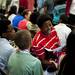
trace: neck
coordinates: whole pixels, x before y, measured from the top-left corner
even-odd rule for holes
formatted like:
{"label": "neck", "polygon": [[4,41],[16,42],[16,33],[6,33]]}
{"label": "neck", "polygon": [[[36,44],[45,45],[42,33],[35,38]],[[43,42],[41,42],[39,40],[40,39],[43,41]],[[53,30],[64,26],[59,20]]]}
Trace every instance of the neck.
{"label": "neck", "polygon": [[20,52],[27,53],[25,52],[30,52],[30,50],[28,49],[23,49],[25,50],[20,50]]}

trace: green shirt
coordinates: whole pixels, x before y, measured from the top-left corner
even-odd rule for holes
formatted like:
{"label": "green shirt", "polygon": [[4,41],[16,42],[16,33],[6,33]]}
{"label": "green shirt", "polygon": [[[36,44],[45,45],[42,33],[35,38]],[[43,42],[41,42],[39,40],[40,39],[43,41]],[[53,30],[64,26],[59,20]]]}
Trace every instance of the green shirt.
{"label": "green shirt", "polygon": [[16,52],[12,54],[9,59],[8,65],[9,75],[43,75],[43,72],[40,60],[39,60],[31,55],[29,52],[24,52],[26,53],[20,52]]}

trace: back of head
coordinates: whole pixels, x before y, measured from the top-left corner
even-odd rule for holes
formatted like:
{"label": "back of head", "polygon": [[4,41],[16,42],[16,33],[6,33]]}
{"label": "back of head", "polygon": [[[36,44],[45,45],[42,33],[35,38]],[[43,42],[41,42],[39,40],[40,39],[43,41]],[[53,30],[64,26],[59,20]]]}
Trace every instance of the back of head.
{"label": "back of head", "polygon": [[19,7],[18,14],[23,15],[23,11],[25,10],[24,7]]}
{"label": "back of head", "polygon": [[17,7],[15,6],[11,6],[10,10],[9,11],[9,15],[14,14],[16,14],[17,10]]}
{"label": "back of head", "polygon": [[31,35],[29,31],[27,30],[22,30],[17,32],[16,33],[15,39],[15,43],[21,50],[28,49],[30,47],[31,43]]}
{"label": "back of head", "polygon": [[38,17],[37,22],[37,24],[40,29],[42,27],[44,22],[48,20],[50,20],[52,23],[52,20],[50,16],[48,15],[42,14]]}
{"label": "back of head", "polygon": [[0,35],[2,38],[2,34],[7,32],[8,28],[8,24],[9,26],[11,22],[9,20],[5,19],[1,19],[0,22]]}
{"label": "back of head", "polygon": [[34,24],[38,23],[36,22],[39,15],[40,15],[39,12],[33,12],[30,16],[30,21]]}

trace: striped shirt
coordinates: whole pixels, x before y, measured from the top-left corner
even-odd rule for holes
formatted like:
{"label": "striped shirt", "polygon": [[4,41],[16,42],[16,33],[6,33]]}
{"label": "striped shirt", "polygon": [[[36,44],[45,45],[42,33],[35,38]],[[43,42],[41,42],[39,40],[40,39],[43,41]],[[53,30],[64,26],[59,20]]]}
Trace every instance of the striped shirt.
{"label": "striped shirt", "polygon": [[48,49],[52,49],[52,50],[58,47],[59,47],[60,44],[59,39],[56,32],[54,28],[53,27],[49,35],[45,35],[40,31],[37,33],[36,34],[32,41],[32,50],[36,55],[39,59],[44,59],[45,57],[45,53],[44,49],[47,48]]}

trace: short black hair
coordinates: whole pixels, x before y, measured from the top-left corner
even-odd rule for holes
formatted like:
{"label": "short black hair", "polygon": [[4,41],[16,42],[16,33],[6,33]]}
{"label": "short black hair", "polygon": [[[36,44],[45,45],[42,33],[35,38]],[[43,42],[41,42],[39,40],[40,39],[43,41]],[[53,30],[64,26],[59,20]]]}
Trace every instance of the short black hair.
{"label": "short black hair", "polygon": [[42,14],[38,17],[37,22],[37,24],[40,29],[42,27],[44,22],[48,20],[50,20],[52,23],[52,20],[50,16],[48,15]]}
{"label": "short black hair", "polygon": [[8,28],[8,24],[9,25],[12,23],[7,19],[1,19],[0,22],[0,36],[2,36],[2,32],[3,33],[7,32]]}
{"label": "short black hair", "polygon": [[34,24],[38,23],[37,22],[37,19],[40,14],[38,13],[40,12],[33,12],[30,16],[30,21]]}
{"label": "short black hair", "polygon": [[13,14],[14,13],[15,15],[17,11],[17,7],[15,6],[11,6],[9,11],[9,15]]}

